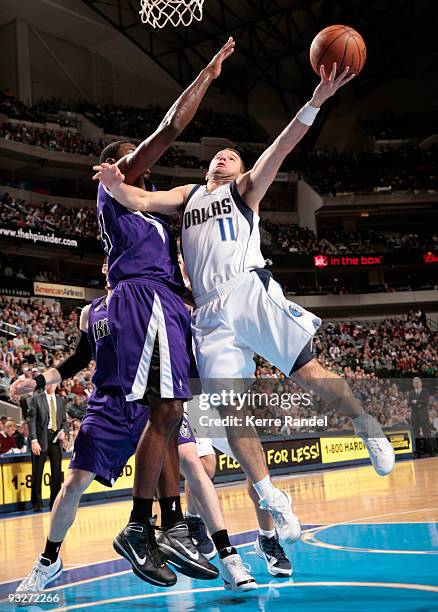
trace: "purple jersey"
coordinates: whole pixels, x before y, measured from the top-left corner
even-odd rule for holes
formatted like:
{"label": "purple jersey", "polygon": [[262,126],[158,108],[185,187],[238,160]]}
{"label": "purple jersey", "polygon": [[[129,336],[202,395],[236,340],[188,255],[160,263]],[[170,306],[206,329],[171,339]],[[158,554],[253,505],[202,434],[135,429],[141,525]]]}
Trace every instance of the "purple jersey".
{"label": "purple jersey", "polygon": [[145,213],[130,211],[118,203],[103,185],[99,183],[97,205],[98,224],[103,247],[108,256],[109,274],[110,285],[114,288],[119,281],[133,278],[149,279],[163,283],[179,293],[183,293],[185,289],[178,262],[176,244],[169,231],[169,225],[162,217]]}
{"label": "purple jersey", "polygon": [[94,360],[96,363],[96,368],[92,380],[97,390],[123,394],[118,375],[118,366],[117,357],[110,333],[107,310],[106,296],[93,300],[90,306],[88,328],[88,339],[90,343]]}

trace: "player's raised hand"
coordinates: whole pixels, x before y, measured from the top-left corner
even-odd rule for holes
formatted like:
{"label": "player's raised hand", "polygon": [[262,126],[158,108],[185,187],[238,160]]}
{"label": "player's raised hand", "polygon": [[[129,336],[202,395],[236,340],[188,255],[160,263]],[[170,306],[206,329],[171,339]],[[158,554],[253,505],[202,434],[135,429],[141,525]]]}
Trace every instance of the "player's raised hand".
{"label": "player's raised hand", "polygon": [[10,386],[10,397],[13,402],[18,402],[21,396],[26,395],[31,393],[35,390],[36,386],[36,382],[31,378],[27,378],[29,379],[17,380]]}
{"label": "player's raised hand", "polygon": [[234,52],[235,46],[235,42],[233,37],[229,37],[228,41],[224,45],[214,57],[206,68],[211,70],[213,79],[216,79],[220,75],[222,67],[222,63]]}
{"label": "player's raised hand", "polygon": [[332,96],[343,86],[354,78],[355,74],[350,72],[349,66],[346,66],[344,70],[337,76],[337,65],[335,62],[329,75],[327,76],[324,65],[321,65],[320,70],[321,80],[314,92],[310,104],[315,107],[320,107],[326,100]]}
{"label": "player's raised hand", "polygon": [[113,189],[123,183],[125,179],[125,175],[121,172],[117,165],[118,164],[111,164],[104,162],[99,165],[93,166],[95,173],[92,178],[94,180],[98,180],[109,190]]}

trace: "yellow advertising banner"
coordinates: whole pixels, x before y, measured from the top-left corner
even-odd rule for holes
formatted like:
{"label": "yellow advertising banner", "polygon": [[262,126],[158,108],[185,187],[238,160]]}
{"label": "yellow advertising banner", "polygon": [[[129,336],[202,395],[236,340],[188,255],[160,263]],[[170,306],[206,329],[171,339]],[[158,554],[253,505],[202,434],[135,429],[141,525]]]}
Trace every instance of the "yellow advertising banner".
{"label": "yellow advertising banner", "polygon": [[[7,504],[31,501],[32,465],[30,461],[23,461],[15,463],[6,463],[1,465],[2,504]],[[134,457],[131,457],[124,469],[122,474],[117,480],[111,489],[94,480],[85,493],[97,493],[106,492],[110,490],[117,490],[130,489],[133,485],[134,463]],[[42,480],[42,499],[50,499],[50,463],[48,459],[46,462]],[[62,470],[65,476],[68,470],[70,459],[65,457],[62,462]]]}
{"label": "yellow advertising banner", "polygon": [[[349,461],[368,458],[368,452],[363,442],[359,437],[353,436],[340,436],[338,437],[324,437],[320,438],[322,463],[332,463]],[[396,454],[404,454],[412,452],[412,441],[410,431],[405,430],[398,432],[392,432],[386,435],[394,448]]]}
{"label": "yellow advertising banner", "polygon": [[[297,467],[304,465],[313,465],[317,470],[320,465],[352,461],[360,459],[368,459],[368,453],[361,439],[354,436],[298,438],[262,442],[269,469],[282,468],[289,468],[291,472]],[[0,504],[12,504],[31,501],[32,464],[28,457],[16,463],[0,463]],[[125,466],[122,474],[116,481],[111,489],[95,481],[88,487],[85,493],[99,494],[114,491],[129,490],[133,488],[135,457],[131,457]],[[412,453],[412,445],[411,432],[407,429],[399,431],[387,432],[387,436],[394,448],[396,455]],[[240,465],[231,458],[218,452],[217,469],[217,475],[229,475],[241,473]],[[42,486],[42,499],[47,500],[50,496],[50,464],[47,459],[43,475]],[[62,463],[62,470],[65,476],[68,469],[70,459],[66,457]]]}

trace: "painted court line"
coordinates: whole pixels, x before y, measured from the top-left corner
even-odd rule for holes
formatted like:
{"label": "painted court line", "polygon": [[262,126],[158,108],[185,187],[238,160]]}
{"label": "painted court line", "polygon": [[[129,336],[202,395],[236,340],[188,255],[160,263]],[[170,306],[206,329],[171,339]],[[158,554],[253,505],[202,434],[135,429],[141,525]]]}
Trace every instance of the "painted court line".
{"label": "painted court line", "polygon": [[[276,589],[291,587],[358,587],[395,589],[412,590],[438,593],[438,586],[430,585],[403,583],[365,582],[338,582],[321,581],[313,582],[302,582],[296,583],[289,581],[287,582],[275,584]],[[225,587],[208,587],[202,588],[173,591],[166,591],[158,593],[145,594],[100,600],[52,609],[51,612],[60,612],[100,606],[108,604],[151,599],[162,597],[171,597],[189,594],[225,591]],[[259,589],[272,587],[272,583],[258,584]],[[256,590],[251,593],[255,594]]]}

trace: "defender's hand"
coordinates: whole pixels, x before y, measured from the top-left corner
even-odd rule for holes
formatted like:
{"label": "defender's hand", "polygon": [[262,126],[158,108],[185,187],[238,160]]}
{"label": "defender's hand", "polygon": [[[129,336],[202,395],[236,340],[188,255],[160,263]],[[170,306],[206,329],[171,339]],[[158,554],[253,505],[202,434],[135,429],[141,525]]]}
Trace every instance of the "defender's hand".
{"label": "defender's hand", "polygon": [[10,397],[12,401],[17,402],[19,401],[20,397],[24,395],[34,393],[36,386],[36,382],[32,378],[28,378],[30,379],[17,380],[11,385],[10,390]]}
{"label": "defender's hand", "polygon": [[110,190],[115,188],[124,182],[125,176],[120,170],[116,164],[111,164],[104,162],[99,165],[93,166],[95,173],[92,180],[99,180],[106,188]]}
{"label": "defender's hand", "polygon": [[327,78],[324,65],[320,66],[321,81],[315,90],[311,100],[310,101],[311,106],[318,108],[329,98],[335,94],[339,89],[345,85],[355,77],[354,73],[349,74],[350,66],[346,66],[344,70],[336,77],[337,68],[337,64],[333,63],[332,69],[330,74]]}
{"label": "defender's hand", "polygon": [[222,63],[234,52],[235,46],[235,40],[230,36],[228,40],[225,44],[220,50],[213,58],[207,67],[207,70],[210,70],[212,74],[212,78],[215,79],[220,75],[222,67]]}

